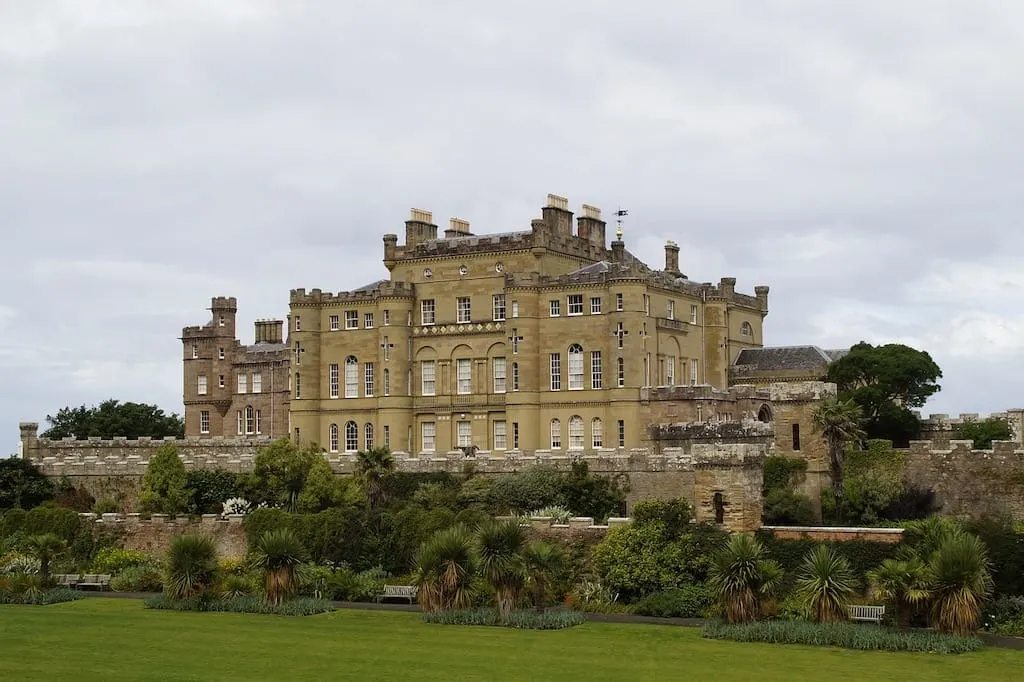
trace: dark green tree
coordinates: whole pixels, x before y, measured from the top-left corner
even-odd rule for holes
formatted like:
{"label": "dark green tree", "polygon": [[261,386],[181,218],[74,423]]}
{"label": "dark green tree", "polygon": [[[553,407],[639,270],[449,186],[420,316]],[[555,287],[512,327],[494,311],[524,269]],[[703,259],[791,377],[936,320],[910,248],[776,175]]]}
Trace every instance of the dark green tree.
{"label": "dark green tree", "polygon": [[868,438],[891,440],[898,447],[904,447],[919,434],[920,422],[911,410],[922,407],[929,398],[941,389],[937,381],[942,375],[941,370],[928,353],[900,344],[874,346],[864,341],[852,346],[849,352],[829,366],[826,380],[837,383],[840,399],[852,400],[861,407],[865,419],[864,428]]}
{"label": "dark green tree", "polygon": [[31,461],[12,456],[6,459],[0,459],[0,509],[19,507],[26,509],[34,508],[43,502],[54,497],[55,491],[53,483],[47,479]]}
{"label": "dark green tree", "polygon": [[187,486],[187,473],[176,446],[170,442],[159,447],[150,459],[142,483],[139,501],[140,512],[176,514],[187,510],[190,496]]}
{"label": "dark green tree", "polygon": [[965,421],[954,428],[956,439],[965,440],[971,440],[975,449],[991,449],[993,441],[1012,441],[1012,434],[1009,424],[1005,419],[992,418],[981,420]]}
{"label": "dark green tree", "polygon": [[134,439],[143,436],[156,438],[184,436],[184,422],[178,414],[166,415],[163,410],[155,405],[129,402],[122,403],[114,399],[109,399],[96,406],[65,407],[59,410],[56,415],[46,415],[50,428],[40,435],[47,438],[58,439],[68,437],[83,439],[91,437],[111,438],[117,436],[123,436]]}
{"label": "dark green tree", "polygon": [[299,504],[299,498],[307,483],[307,479],[316,459],[322,459],[322,451],[316,444],[301,448],[287,437],[282,437],[259,449],[255,458],[253,472],[245,486],[248,500],[254,504],[265,503],[295,512]]}

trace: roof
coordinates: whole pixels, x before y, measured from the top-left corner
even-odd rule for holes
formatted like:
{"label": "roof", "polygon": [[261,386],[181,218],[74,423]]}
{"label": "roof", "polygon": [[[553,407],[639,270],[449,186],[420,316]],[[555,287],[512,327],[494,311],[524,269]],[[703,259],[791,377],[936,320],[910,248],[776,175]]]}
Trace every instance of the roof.
{"label": "roof", "polygon": [[267,343],[263,342],[252,345],[246,346],[245,349],[247,353],[254,353],[271,352],[285,350],[289,347],[283,343]]}
{"label": "roof", "polygon": [[739,365],[752,365],[759,371],[804,371],[823,370],[833,359],[829,354],[816,346],[807,345],[805,346],[794,346],[751,348],[741,350],[734,364]]}
{"label": "roof", "polygon": [[607,261],[599,261],[570,272],[568,275],[589,274],[595,274],[608,272],[618,269],[636,269],[642,272],[648,272],[649,268],[638,258],[627,250],[623,250],[624,256],[622,263]]}
{"label": "roof", "polygon": [[827,349],[823,352],[830,357],[832,361],[836,361],[843,357],[849,353],[849,349]]}
{"label": "roof", "polygon": [[367,293],[375,291],[383,285],[389,283],[389,280],[382,279],[363,286],[356,289],[350,293]]}

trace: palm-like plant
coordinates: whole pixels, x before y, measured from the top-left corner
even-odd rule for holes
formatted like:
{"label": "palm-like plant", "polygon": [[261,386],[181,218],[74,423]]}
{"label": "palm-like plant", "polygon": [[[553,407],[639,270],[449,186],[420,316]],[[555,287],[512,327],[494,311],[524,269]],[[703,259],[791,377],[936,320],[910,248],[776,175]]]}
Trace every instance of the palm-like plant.
{"label": "palm-like plant", "polygon": [[506,619],[518,601],[526,580],[526,573],[523,558],[523,553],[526,543],[526,529],[519,519],[485,521],[477,530],[476,545],[476,562],[482,578],[494,589],[499,612],[502,620]]}
{"label": "palm-like plant", "polygon": [[850,598],[856,592],[857,582],[853,569],[846,558],[838,555],[825,545],[819,545],[807,555],[798,574],[796,594],[806,607],[814,621],[821,623],[839,623],[846,619],[846,608]]}
{"label": "palm-like plant", "polygon": [[931,564],[933,596],[933,620],[941,631],[964,636],[970,635],[979,628],[981,615],[981,605],[994,588],[985,545],[977,536],[961,532],[947,535],[933,554]]}
{"label": "palm-like plant", "polygon": [[782,570],[776,562],[765,558],[763,547],[756,539],[748,535],[738,534],[731,537],[726,545],[714,556],[709,576],[709,583],[714,594],[724,608],[726,619],[728,623],[741,623],[755,620],[761,611],[762,601],[774,593],[782,579]]}
{"label": "palm-like plant", "polygon": [[386,481],[393,474],[395,467],[394,457],[387,448],[382,447],[357,452],[356,476],[363,488],[371,509],[383,504],[386,498]]}
{"label": "palm-like plant", "polygon": [[169,551],[167,564],[168,578],[165,583],[165,594],[171,599],[182,599],[202,594],[213,585],[217,566],[216,547],[211,537],[198,535],[185,535],[174,538]]}
{"label": "palm-like plant", "polygon": [[471,585],[474,573],[473,556],[473,535],[466,526],[457,525],[439,531],[421,545],[414,558],[414,572],[418,589],[418,600],[425,611],[468,608],[471,603]]}
{"label": "palm-like plant", "polygon": [[269,603],[278,605],[295,594],[298,584],[298,572],[306,557],[305,548],[292,530],[285,528],[264,532],[257,540],[253,548],[252,566],[263,571],[266,596]]}
{"label": "palm-like plant", "polygon": [[841,520],[843,513],[843,469],[845,446],[850,441],[861,441],[866,435],[862,426],[863,416],[860,406],[851,400],[841,401],[833,396],[822,400],[812,414],[813,431],[824,436],[828,448],[831,480],[837,515]]}
{"label": "palm-like plant", "polygon": [[522,556],[527,575],[527,581],[532,593],[535,608],[538,612],[543,611],[544,606],[548,599],[551,584],[554,579],[564,568],[566,564],[566,556],[561,547],[545,541],[533,541],[526,546]]}
{"label": "palm-like plant", "polygon": [[28,537],[26,543],[28,549],[39,561],[39,575],[41,586],[46,587],[51,583],[50,572],[51,561],[67,547],[65,541],[52,533],[40,534]]}
{"label": "palm-like plant", "polygon": [[871,591],[874,597],[892,607],[895,620],[898,625],[907,625],[914,608],[927,602],[931,594],[929,586],[930,574],[928,566],[915,555],[910,555],[905,558],[886,559],[876,568],[867,573],[867,578],[871,586]]}

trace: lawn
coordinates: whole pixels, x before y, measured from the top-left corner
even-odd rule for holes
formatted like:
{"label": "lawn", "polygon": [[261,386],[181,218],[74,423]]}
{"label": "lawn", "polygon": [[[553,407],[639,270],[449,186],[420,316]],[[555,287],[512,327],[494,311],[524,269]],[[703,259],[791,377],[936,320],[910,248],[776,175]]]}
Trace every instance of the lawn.
{"label": "lawn", "polygon": [[345,610],[311,617],[288,617],[211,613],[186,613],[144,610],[140,601],[92,598],[53,606],[0,606],[0,679],[15,680],[312,680],[321,679],[386,680],[698,680],[703,681],[886,680],[893,679],[977,681],[1016,678],[1024,661],[1021,652],[992,649],[960,656],[864,652],[795,646],[748,644],[702,640],[696,628],[594,623],[563,631],[534,632],[495,628],[424,625],[414,613]]}

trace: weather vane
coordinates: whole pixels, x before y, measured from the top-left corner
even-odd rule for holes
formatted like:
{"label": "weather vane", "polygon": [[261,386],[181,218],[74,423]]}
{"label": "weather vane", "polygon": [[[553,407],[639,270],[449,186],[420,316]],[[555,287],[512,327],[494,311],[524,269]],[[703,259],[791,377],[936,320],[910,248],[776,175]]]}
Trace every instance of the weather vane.
{"label": "weather vane", "polygon": [[628,210],[619,208],[615,213],[617,220],[617,225],[616,236],[619,241],[623,240],[622,239],[623,233],[622,227],[623,217],[628,215]]}

